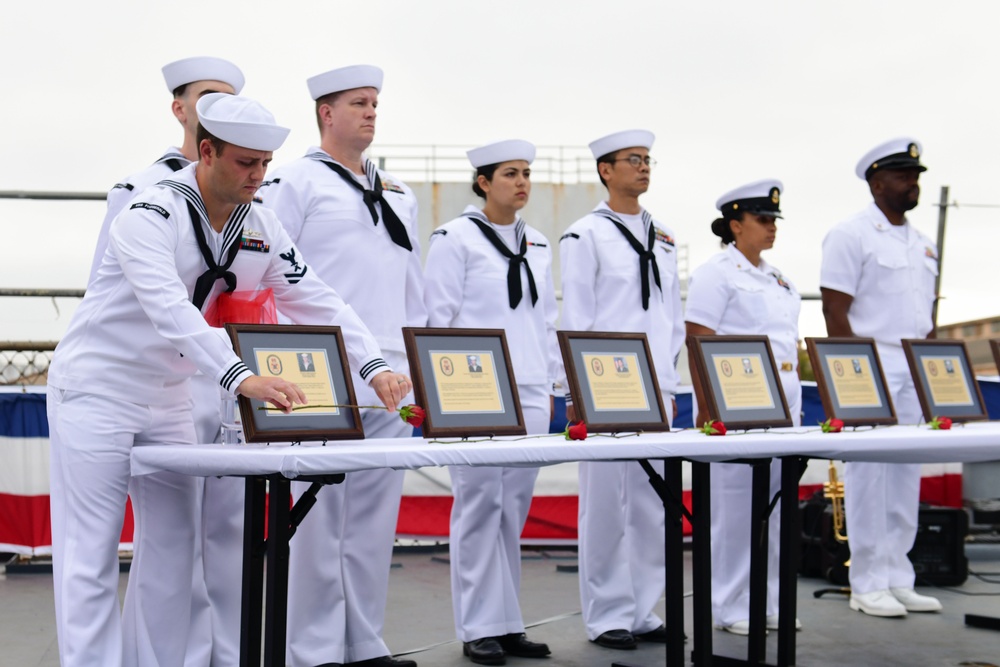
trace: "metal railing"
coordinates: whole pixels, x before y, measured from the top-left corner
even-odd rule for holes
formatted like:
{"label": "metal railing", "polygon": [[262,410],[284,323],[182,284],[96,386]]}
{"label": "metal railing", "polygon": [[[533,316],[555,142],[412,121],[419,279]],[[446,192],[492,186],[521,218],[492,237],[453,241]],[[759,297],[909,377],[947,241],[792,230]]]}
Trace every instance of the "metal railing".
{"label": "metal railing", "polygon": [[53,341],[0,341],[0,386],[17,385],[45,385],[47,381],[47,374],[57,342]]}

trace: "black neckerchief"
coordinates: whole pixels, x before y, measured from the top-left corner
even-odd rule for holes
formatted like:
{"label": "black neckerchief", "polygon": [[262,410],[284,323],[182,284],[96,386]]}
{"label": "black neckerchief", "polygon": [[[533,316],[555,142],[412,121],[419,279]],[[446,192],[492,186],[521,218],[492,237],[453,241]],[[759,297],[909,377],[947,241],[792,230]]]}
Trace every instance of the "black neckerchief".
{"label": "black neckerchief", "polygon": [[493,228],[488,224],[488,220],[483,216],[472,213],[463,214],[476,225],[490,242],[509,262],[507,277],[510,309],[516,309],[522,298],[522,287],[520,275],[520,264],[524,265],[527,275],[532,307],[537,303],[538,296],[535,282],[532,271],[526,257],[527,244],[526,234],[522,234],[520,244],[519,252],[516,254],[511,251]]}
{"label": "black neckerchief", "polygon": [[366,171],[369,181],[374,184],[372,189],[367,189],[359,183],[346,168],[325,158],[316,157],[324,164],[336,173],[347,183],[362,193],[363,200],[371,215],[374,224],[378,224],[379,218],[375,203],[381,201],[384,226],[393,242],[397,245],[409,251],[413,250],[405,227],[383,196],[383,187],[379,176],[373,164],[366,160]]}
{"label": "black neckerchief", "polygon": [[613,212],[608,209],[599,209],[597,213],[612,222],[619,230],[639,257],[639,267],[641,283],[643,309],[648,311],[650,295],[649,273],[651,268],[655,284],[662,291],[660,276],[654,250],[655,246],[655,227],[652,223],[652,219],[648,211],[642,210],[642,220],[648,231],[648,247],[644,247],[631,233],[621,219]]}
{"label": "black neckerchief", "polygon": [[196,281],[192,302],[196,308],[201,309],[217,280],[222,279],[226,281],[226,292],[233,292],[237,286],[237,278],[229,269],[233,263],[240,248],[240,240],[243,234],[243,221],[250,210],[250,204],[237,206],[231,214],[223,229],[224,238],[222,253],[225,257],[224,264],[218,265],[208,244],[201,220],[209,220],[203,201],[197,191],[185,184],[177,181],[167,180],[159,183],[177,190],[185,199],[199,249],[207,269]]}

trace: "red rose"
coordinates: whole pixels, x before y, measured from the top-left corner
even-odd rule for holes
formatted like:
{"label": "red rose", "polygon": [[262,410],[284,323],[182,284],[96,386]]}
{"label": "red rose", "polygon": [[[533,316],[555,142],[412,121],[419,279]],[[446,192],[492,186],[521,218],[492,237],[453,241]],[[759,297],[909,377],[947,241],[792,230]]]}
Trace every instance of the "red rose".
{"label": "red rose", "polygon": [[835,418],[830,418],[821,424],[821,430],[825,433],[837,433],[841,432],[844,426],[844,422],[842,420]]}
{"label": "red rose", "polygon": [[701,427],[701,431],[707,435],[716,436],[716,435],[721,436],[726,434],[727,430],[723,422],[716,420],[709,420]]}
{"label": "red rose", "polygon": [[399,409],[400,418],[402,419],[413,427],[420,427],[424,421],[426,416],[425,410],[421,407],[412,403]]}
{"label": "red rose", "polygon": [[567,425],[564,435],[567,440],[585,440],[588,436],[586,425],[584,422],[576,422],[578,423]]}
{"label": "red rose", "polygon": [[950,418],[946,417],[935,417],[930,423],[931,429],[936,430],[950,430],[953,422]]}

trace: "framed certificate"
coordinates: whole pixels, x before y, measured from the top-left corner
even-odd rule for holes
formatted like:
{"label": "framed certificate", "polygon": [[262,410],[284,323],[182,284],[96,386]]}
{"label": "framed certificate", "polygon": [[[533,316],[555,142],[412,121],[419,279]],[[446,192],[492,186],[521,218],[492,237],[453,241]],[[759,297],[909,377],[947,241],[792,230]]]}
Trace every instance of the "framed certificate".
{"label": "framed certificate", "polygon": [[1000,372],[1000,340],[992,339],[990,342],[990,347],[993,355],[994,361],[998,369],[998,372]]}
{"label": "framed certificate", "polygon": [[309,441],[364,438],[359,409],[355,407],[356,401],[340,327],[318,326],[227,324],[226,329],[232,339],[234,350],[254,373],[263,377],[278,377],[298,385],[306,395],[308,404],[286,414],[266,402],[239,396],[239,405],[246,442]]}
{"label": "framed certificate", "polygon": [[897,423],[891,397],[888,391],[874,340],[870,338],[806,338],[805,341],[826,416],[839,419],[847,426],[878,425],[889,425]]}
{"label": "framed certificate", "polygon": [[403,332],[417,403],[425,408],[426,417],[421,429],[426,437],[458,437],[500,435],[525,435],[526,431],[505,337],[504,330],[436,328],[407,328]]}
{"label": "framed certificate", "polygon": [[955,422],[962,422],[989,419],[977,381],[974,376],[965,344],[959,340],[929,339],[902,339],[902,343],[914,382],[925,420],[930,421],[936,417],[948,417]]}
{"label": "framed certificate", "polygon": [[742,429],[791,426],[792,422],[767,336],[689,336],[687,342],[693,370],[701,382],[696,383],[698,404],[707,406],[710,419],[723,421],[728,429]]}
{"label": "framed certificate", "polygon": [[645,333],[559,331],[557,333],[573,403],[578,416],[592,431],[669,431],[669,421],[664,407]]}

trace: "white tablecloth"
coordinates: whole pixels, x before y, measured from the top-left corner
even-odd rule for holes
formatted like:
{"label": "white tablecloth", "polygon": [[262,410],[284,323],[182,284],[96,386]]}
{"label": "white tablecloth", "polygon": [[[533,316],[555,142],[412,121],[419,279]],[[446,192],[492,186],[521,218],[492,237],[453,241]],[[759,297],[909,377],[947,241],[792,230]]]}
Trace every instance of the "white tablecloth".
{"label": "white tablecloth", "polygon": [[372,439],[319,444],[152,446],[134,447],[132,454],[132,473],[139,476],[163,470],[196,476],[281,474],[288,478],[381,468],[407,469],[453,465],[543,465],[574,461],[679,458],[695,461],[721,461],[742,458],[763,458],[792,455],[834,460],[921,463],[971,462],[1000,460],[1000,421],[955,426],[951,431],[934,431],[925,425],[869,428],[835,434],[824,434],[817,428],[790,428],[713,437],[692,430],[614,438],[593,434],[584,441],[567,441],[559,436],[526,439],[502,438],[486,441],[433,441],[422,439]]}

